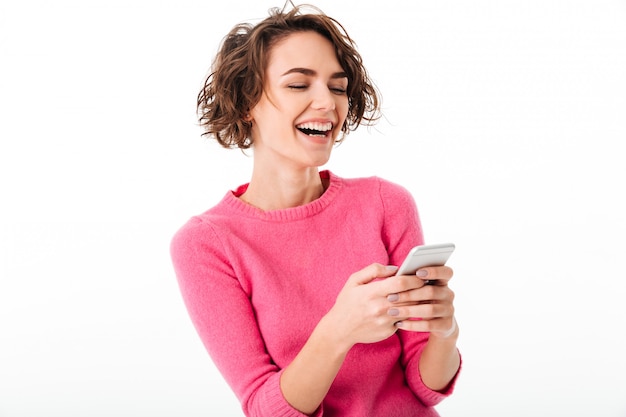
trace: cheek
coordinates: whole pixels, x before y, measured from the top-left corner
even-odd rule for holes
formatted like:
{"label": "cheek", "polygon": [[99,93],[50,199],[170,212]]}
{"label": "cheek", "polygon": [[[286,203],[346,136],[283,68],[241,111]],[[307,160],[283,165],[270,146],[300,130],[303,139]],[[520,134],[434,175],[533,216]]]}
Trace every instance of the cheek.
{"label": "cheek", "polygon": [[347,97],[343,97],[336,103],[336,107],[338,115],[342,122],[346,119],[348,113],[349,105],[348,99]]}

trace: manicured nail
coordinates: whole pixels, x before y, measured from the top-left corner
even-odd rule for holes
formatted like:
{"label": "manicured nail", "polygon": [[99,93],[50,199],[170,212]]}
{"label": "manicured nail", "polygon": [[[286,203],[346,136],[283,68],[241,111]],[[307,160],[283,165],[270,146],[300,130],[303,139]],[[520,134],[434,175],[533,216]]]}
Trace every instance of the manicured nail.
{"label": "manicured nail", "polygon": [[392,308],[388,310],[388,315],[393,316],[398,316],[399,314],[399,310],[395,308]]}
{"label": "manicured nail", "polygon": [[387,300],[390,302],[395,302],[399,300],[399,295],[396,293],[392,294],[390,294],[387,296]]}
{"label": "manicured nail", "polygon": [[397,266],[389,265],[385,267],[388,271],[393,272],[397,271],[398,269],[398,267]]}
{"label": "manicured nail", "polygon": [[423,269],[421,269],[416,272],[417,277],[423,278],[427,276],[428,276],[428,271]]}
{"label": "manicured nail", "polygon": [[403,322],[402,321],[398,321],[394,323],[394,326],[398,327],[402,327],[403,326]]}

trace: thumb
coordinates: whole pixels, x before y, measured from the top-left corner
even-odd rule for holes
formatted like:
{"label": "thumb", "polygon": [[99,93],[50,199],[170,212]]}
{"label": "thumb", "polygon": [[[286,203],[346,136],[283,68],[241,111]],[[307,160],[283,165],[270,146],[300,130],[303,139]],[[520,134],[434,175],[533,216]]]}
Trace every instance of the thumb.
{"label": "thumb", "polygon": [[398,267],[390,265],[383,265],[378,263],[374,263],[366,267],[361,270],[356,272],[350,277],[350,281],[357,285],[366,284],[374,280],[382,278],[387,278],[394,275],[397,271]]}

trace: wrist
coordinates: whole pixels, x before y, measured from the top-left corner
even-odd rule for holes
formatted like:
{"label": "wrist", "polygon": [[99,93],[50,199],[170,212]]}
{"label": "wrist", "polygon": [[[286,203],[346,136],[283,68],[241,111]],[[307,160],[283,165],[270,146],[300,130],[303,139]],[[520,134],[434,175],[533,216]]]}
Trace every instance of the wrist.
{"label": "wrist", "polygon": [[311,336],[320,344],[324,346],[329,350],[332,355],[345,356],[349,350],[353,347],[354,343],[349,340],[337,324],[338,322],[333,317],[330,312],[323,317],[315,328]]}
{"label": "wrist", "polygon": [[446,331],[442,332],[431,332],[429,337],[437,340],[446,341],[452,341],[456,342],[458,338],[459,334],[459,329],[455,318],[453,317],[452,323],[452,327]]}

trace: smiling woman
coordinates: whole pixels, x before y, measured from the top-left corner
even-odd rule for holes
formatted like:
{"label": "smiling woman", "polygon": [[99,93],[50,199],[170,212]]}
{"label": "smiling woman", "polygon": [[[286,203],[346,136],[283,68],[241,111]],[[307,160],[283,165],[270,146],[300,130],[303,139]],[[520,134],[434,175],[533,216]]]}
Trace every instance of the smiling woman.
{"label": "smiling woman", "polygon": [[335,144],[361,124],[374,122],[379,116],[378,95],[349,36],[338,22],[316,9],[295,8],[288,12],[276,10],[257,26],[238,25],[227,35],[197,101],[201,124],[223,147],[253,148],[254,165],[250,182],[226,193],[220,204],[189,220],[172,239],[171,253],[180,288],[191,318],[212,359],[241,402],[244,413],[249,416],[437,416],[434,406],[452,392],[460,366],[460,356],[456,347],[458,331],[454,317],[453,293],[448,286],[453,271],[447,266],[422,268],[412,276],[396,276],[397,266],[411,248],[424,242],[416,206],[406,188],[377,177],[346,179],[319,168],[328,162]]}

